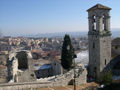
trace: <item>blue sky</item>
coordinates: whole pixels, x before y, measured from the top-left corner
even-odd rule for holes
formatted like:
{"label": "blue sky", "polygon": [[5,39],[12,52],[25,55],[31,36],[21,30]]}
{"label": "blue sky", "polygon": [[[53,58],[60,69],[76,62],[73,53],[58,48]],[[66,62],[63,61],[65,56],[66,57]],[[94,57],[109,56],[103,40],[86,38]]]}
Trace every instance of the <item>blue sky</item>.
{"label": "blue sky", "polygon": [[120,28],[120,22],[119,24],[120,16],[120,0],[0,0],[0,31],[5,35],[13,35],[32,34],[44,33],[63,32],[84,31],[88,31],[88,19],[87,21],[88,13],[85,11],[89,8],[97,4],[98,3],[108,6],[112,8],[111,13],[111,28]]}

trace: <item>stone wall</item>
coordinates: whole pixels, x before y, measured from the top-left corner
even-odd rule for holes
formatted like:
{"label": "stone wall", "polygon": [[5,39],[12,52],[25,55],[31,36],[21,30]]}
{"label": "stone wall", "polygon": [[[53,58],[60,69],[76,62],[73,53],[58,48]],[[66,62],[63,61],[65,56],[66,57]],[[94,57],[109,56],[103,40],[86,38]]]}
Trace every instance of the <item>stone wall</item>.
{"label": "stone wall", "polygon": [[29,88],[31,89],[32,88],[36,88],[47,87],[51,87],[52,85],[52,83],[50,82],[41,82],[43,83],[39,82],[29,82],[25,83],[10,83],[4,84],[0,84],[0,90],[21,90]]}
{"label": "stone wall", "polygon": [[[7,61],[8,75],[8,81],[13,82],[25,82],[36,81],[36,78],[33,67],[33,63],[32,56],[30,51],[21,51],[19,52],[13,52],[9,53],[9,57]],[[22,56],[24,56],[20,54],[20,56],[17,54],[24,52],[23,54],[26,53],[26,57],[23,58]],[[22,63],[25,63],[23,62],[27,63],[28,67],[27,65],[27,68],[23,68],[23,67],[22,65],[24,65]],[[22,68],[20,68],[19,69],[19,65],[20,63],[22,67]],[[22,59],[20,59],[21,63],[19,62],[19,59],[20,57]],[[25,61],[24,58],[28,59]],[[17,56],[19,56],[19,58],[18,58]]]}
{"label": "stone wall", "polygon": [[37,70],[34,71],[36,75],[37,78],[40,79],[38,78],[43,78],[53,76],[53,69],[51,68],[47,69],[49,68],[45,69],[41,69]]}
{"label": "stone wall", "polygon": [[[34,88],[49,87],[60,86],[64,86],[68,85],[69,82],[73,79],[74,75],[74,69],[71,70],[64,74],[59,75],[46,78],[41,78],[36,81],[32,82],[25,82],[19,83],[21,82],[17,83],[12,83],[0,84],[0,90],[21,90],[27,88]],[[83,64],[77,64],[75,69],[76,75],[76,84],[79,85],[85,83],[86,83],[86,79],[87,73],[86,69]]]}

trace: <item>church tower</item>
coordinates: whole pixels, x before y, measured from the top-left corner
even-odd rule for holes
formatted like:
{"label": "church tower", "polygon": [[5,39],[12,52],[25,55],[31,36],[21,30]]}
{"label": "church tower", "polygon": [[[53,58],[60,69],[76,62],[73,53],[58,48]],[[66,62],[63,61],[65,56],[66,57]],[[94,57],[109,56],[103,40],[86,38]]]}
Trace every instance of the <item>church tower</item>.
{"label": "church tower", "polygon": [[88,37],[89,43],[89,63],[88,74],[92,77],[96,79],[98,76],[99,78],[100,71],[101,73],[110,61],[111,59],[111,39],[110,22],[110,12],[111,8],[104,6],[100,4],[98,4],[96,5],[91,8],[86,11],[88,11],[89,27]]}

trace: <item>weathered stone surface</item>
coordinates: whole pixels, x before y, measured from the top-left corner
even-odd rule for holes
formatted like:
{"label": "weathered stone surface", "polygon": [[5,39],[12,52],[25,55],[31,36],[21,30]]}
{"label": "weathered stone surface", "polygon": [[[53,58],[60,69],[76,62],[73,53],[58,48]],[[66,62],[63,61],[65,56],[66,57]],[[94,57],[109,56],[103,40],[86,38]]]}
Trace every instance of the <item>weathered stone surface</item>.
{"label": "weathered stone surface", "polygon": [[[46,78],[42,78],[36,81],[28,82],[24,82],[12,83],[0,84],[0,90],[18,90],[22,89],[20,90],[27,88],[36,88],[47,87],[60,86],[64,86],[68,85],[69,82],[72,78],[73,80],[74,75],[74,71],[73,69],[64,74],[59,75]],[[86,69],[83,64],[77,64],[76,67],[75,72],[76,70],[75,74],[76,72],[76,84],[79,85],[85,83],[86,83],[86,77],[87,73]]]}
{"label": "weathered stone surface", "polygon": [[[110,62],[111,58],[111,40],[110,23],[110,8],[106,7],[102,5],[98,5],[93,7],[88,10],[89,22],[89,30],[88,34],[89,42],[89,65],[88,74],[92,77],[96,79],[103,70],[107,65]],[[96,8],[98,9],[95,9]]]}
{"label": "weathered stone surface", "polygon": [[112,9],[108,7],[101,4],[98,4],[94,6],[87,10],[87,11],[91,11],[92,9],[92,11],[98,9],[103,9],[110,10]]}
{"label": "weathered stone surface", "polygon": [[33,66],[33,62],[31,52],[27,51],[23,51],[19,52],[13,52],[9,54],[9,57],[7,61],[8,73],[8,81],[11,82],[25,82],[36,81],[36,77],[34,73]]}

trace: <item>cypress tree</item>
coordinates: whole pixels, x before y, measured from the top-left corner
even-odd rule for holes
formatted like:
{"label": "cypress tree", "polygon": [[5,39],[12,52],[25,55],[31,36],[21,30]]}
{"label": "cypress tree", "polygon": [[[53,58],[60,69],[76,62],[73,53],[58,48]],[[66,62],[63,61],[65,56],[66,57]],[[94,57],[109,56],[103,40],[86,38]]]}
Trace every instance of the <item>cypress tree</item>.
{"label": "cypress tree", "polygon": [[66,34],[64,38],[64,41],[62,47],[61,59],[61,63],[64,69],[70,70],[69,69],[71,68],[73,61],[72,61],[74,56],[74,52],[73,47],[71,41],[70,36]]}

